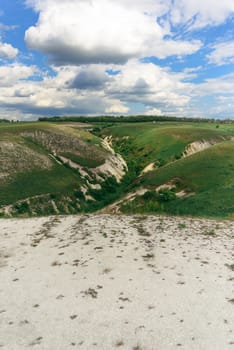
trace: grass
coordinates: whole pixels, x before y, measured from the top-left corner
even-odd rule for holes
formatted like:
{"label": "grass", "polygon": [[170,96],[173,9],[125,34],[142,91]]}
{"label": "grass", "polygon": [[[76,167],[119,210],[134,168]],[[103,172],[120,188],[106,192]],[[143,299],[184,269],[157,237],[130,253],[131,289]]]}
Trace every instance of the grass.
{"label": "grass", "polygon": [[[234,136],[234,124],[220,124],[218,128],[215,123],[184,122],[130,123],[121,123],[111,124],[107,127],[97,128],[95,136],[86,130],[69,125],[44,122],[14,123],[1,123],[0,128],[0,140],[22,145],[29,148],[37,153],[48,157],[51,152],[47,143],[43,146],[39,141],[29,136],[37,131],[42,131],[54,145],[58,155],[65,156],[80,165],[87,168],[87,172],[92,175],[92,169],[104,163],[107,153],[102,146],[101,137],[113,135],[113,148],[124,157],[128,164],[129,171],[119,185],[110,177],[101,183],[102,190],[89,190],[88,194],[92,195],[96,201],[86,201],[80,186],[84,184],[86,180],[78,175],[77,171],[66,166],[57,164],[55,159],[50,158],[52,166],[50,169],[42,169],[39,164],[28,161],[31,165],[26,169],[13,171],[14,165],[12,160],[12,171],[8,179],[0,182],[0,206],[14,204],[21,199],[25,202],[16,204],[22,215],[28,212],[42,215],[46,212],[56,214],[56,209],[60,213],[75,213],[83,211],[89,212],[101,209],[108,204],[141,187],[149,189],[143,196],[138,196],[133,200],[122,204],[122,212],[127,213],[166,213],[176,215],[185,215],[215,217],[234,219],[234,141],[226,141],[230,136]],[[181,156],[186,146],[193,141],[214,140],[219,143],[203,151],[183,159]],[[160,192],[155,191],[156,187],[174,181],[175,192],[167,189]],[[155,163],[155,169],[141,176],[141,171],[151,163]],[[189,195],[182,198],[176,196],[177,191],[183,191]],[[39,196],[31,200],[29,205],[25,199]],[[36,210],[30,207],[31,202]],[[53,207],[55,202],[57,209]],[[23,133],[30,135],[26,137]]]}
{"label": "grass", "polygon": [[74,174],[74,172],[68,168],[61,166],[55,163],[51,170],[37,170],[27,171],[13,175],[11,181],[5,184],[0,183],[0,205],[7,205],[15,202],[18,200],[43,194],[54,193],[54,194],[58,193],[60,194],[62,193],[67,195],[73,191],[77,187],[79,182],[81,182],[78,175]]}
{"label": "grass", "polygon": [[66,153],[62,153],[61,155],[84,167],[93,168],[95,168],[102,165],[105,161],[105,158],[100,155],[98,155],[94,158],[91,153],[89,156],[84,157],[73,153],[68,152]]}
{"label": "grass", "polygon": [[[233,125],[222,125],[222,127],[217,129],[213,126],[197,125],[190,126],[181,124],[181,127],[174,125],[151,126],[147,125],[139,130],[138,126],[130,130],[130,135],[135,136],[131,139],[123,139],[123,142],[131,142],[134,152],[130,154],[130,158],[134,153],[134,158],[139,158],[142,162],[142,148],[137,148],[140,143],[148,145],[153,149],[159,141],[161,146],[145,155],[145,164],[153,160],[152,156],[154,151],[158,153],[158,157],[165,160],[164,164],[159,168],[144,175],[133,181],[134,189],[140,186],[153,190],[158,186],[169,182],[175,180],[177,191],[183,190],[192,196],[180,198],[160,204],[154,196],[147,196],[148,192],[145,196],[137,196],[135,200],[122,204],[122,210],[126,213],[148,213],[163,212],[168,214],[201,216],[234,218],[234,205],[233,201],[234,195],[234,141],[225,141],[221,138],[233,135]],[[185,144],[195,141],[195,140],[214,139],[222,141],[210,148],[186,158],[177,160],[169,155],[173,153],[173,149],[176,153],[183,143],[183,149]],[[115,131],[115,135],[126,135],[128,131],[120,126]],[[177,147],[173,147],[177,139],[178,144]],[[152,135],[156,136],[153,142]],[[139,139],[135,139],[137,134]]]}
{"label": "grass", "polygon": [[216,234],[214,230],[209,230],[211,231],[205,231],[203,234],[203,235],[212,237],[216,236]]}
{"label": "grass", "polygon": [[101,132],[101,136],[108,135],[113,135],[114,144],[119,152],[127,159],[128,163],[136,162],[140,172],[145,166],[146,166],[154,161],[159,167],[180,158],[185,148],[189,143],[200,140],[217,140],[222,141],[223,137],[228,137],[234,134],[234,128],[233,124],[225,125],[217,129],[215,125],[206,123],[173,123],[144,123],[119,124],[108,128],[104,128]]}
{"label": "grass", "polygon": [[234,263],[232,264],[226,264],[227,267],[232,271],[234,271]]}
{"label": "grass", "polygon": [[185,229],[186,228],[186,224],[184,223],[179,223],[178,226],[179,229]]}
{"label": "grass", "polygon": [[234,213],[234,204],[233,200],[234,196],[234,141],[228,141],[216,145],[211,148],[157,170],[147,174],[140,181],[143,186],[155,187],[168,182],[176,177],[180,177],[180,184],[186,191],[194,194],[186,198],[176,199],[175,201],[164,204],[164,211],[173,214],[181,214],[179,215],[189,214],[203,216],[227,217]]}
{"label": "grass", "polygon": [[[10,152],[6,153],[6,147],[3,142],[3,150],[0,154],[0,166],[3,165],[2,174],[7,174],[0,183],[0,206],[14,204],[14,214],[27,215],[37,215],[76,213],[83,210],[82,207],[90,206],[85,201],[84,196],[79,187],[86,182],[80,178],[77,170],[71,169],[67,164],[58,164],[55,157],[51,157],[52,149],[56,150],[56,155],[63,154],[67,156],[72,160],[83,166],[90,168],[96,167],[104,163],[108,153],[103,149],[100,139],[83,129],[73,128],[69,126],[44,123],[30,122],[28,123],[12,123],[0,125],[0,141],[6,142]],[[29,202],[21,201],[29,198]]]}

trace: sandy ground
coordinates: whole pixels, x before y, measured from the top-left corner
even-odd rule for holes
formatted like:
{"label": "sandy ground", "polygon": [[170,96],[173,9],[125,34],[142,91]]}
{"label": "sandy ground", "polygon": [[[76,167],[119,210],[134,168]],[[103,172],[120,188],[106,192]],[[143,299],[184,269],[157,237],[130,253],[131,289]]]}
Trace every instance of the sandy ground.
{"label": "sandy ground", "polygon": [[233,254],[234,222],[222,222],[176,218],[129,216],[87,216],[79,216],[0,220],[0,348],[8,350],[28,349],[43,350],[92,349],[167,350],[171,349],[202,350],[234,350],[234,258]]}

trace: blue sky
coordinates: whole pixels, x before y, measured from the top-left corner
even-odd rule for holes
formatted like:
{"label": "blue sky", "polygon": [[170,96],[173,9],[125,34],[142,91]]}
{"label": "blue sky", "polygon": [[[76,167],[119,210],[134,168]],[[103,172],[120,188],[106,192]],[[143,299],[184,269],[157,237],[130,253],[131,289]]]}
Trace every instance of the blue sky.
{"label": "blue sky", "polygon": [[0,7],[0,118],[27,120],[34,120],[41,116],[68,115],[128,115],[135,114],[188,116],[186,117],[234,118],[234,0],[135,0],[134,5],[131,0],[42,0],[1,0]]}

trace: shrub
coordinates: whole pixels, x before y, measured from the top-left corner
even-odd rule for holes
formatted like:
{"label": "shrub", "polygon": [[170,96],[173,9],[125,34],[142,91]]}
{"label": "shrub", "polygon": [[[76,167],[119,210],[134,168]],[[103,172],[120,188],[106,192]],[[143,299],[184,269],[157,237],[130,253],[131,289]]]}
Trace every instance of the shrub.
{"label": "shrub", "polygon": [[80,190],[75,190],[74,193],[75,197],[81,200],[85,200],[85,197],[82,191]]}
{"label": "shrub", "polygon": [[29,211],[29,205],[25,200],[24,202],[18,203],[14,206],[14,207],[18,214],[22,214],[30,212]]}
{"label": "shrub", "polygon": [[174,191],[165,189],[161,189],[158,193],[159,193],[159,200],[163,202],[168,202],[172,200],[176,199],[176,195]]}

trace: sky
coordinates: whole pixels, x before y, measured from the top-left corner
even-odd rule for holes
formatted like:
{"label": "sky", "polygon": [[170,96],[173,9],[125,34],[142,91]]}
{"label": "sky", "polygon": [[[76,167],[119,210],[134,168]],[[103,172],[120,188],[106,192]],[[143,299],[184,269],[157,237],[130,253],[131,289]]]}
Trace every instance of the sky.
{"label": "sky", "polygon": [[41,116],[80,115],[163,115],[183,117],[234,119],[234,0],[61,0],[0,0],[0,118],[15,120],[35,120]]}

